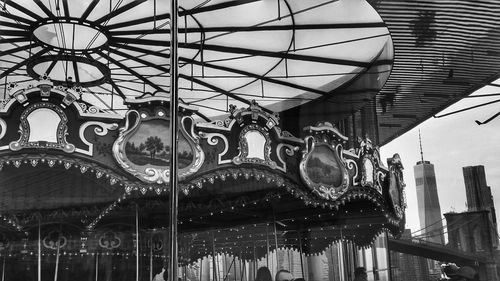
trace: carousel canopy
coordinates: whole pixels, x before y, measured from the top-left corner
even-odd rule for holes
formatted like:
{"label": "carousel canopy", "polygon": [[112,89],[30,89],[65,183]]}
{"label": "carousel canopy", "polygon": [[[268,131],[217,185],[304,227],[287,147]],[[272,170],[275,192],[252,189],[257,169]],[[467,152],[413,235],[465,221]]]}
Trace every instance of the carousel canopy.
{"label": "carousel canopy", "polygon": [[[499,9],[495,1],[455,1],[451,2],[429,1],[246,1],[180,1],[179,28],[180,97],[184,103],[198,107],[201,118],[210,119],[228,112],[230,103],[240,107],[255,100],[267,110],[283,113],[288,119],[298,114],[305,120],[298,129],[292,124],[286,126],[290,131],[299,132],[301,127],[325,120],[334,121],[339,120],[366,106],[376,113],[369,124],[378,128],[377,136],[371,136],[379,143],[385,143],[498,77],[498,22],[493,19]],[[76,1],[23,0],[19,1],[3,1],[1,13],[0,48],[0,92],[6,97],[10,83],[26,84],[47,74],[56,85],[81,87],[82,99],[107,111],[122,114],[127,110],[124,100],[148,95],[169,95],[169,33],[170,11],[165,3],[156,0]]]}

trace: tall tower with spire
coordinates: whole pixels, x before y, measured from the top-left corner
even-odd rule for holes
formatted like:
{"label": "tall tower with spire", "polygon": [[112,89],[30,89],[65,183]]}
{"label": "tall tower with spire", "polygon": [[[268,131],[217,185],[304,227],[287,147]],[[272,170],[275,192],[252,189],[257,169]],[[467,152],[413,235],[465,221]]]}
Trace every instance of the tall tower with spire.
{"label": "tall tower with spire", "polygon": [[436,178],[435,174],[434,165],[424,159],[420,131],[419,132],[419,138],[421,158],[414,167],[414,172],[416,187],[418,208],[421,231],[420,237],[427,241],[434,243],[444,244],[444,235],[442,219],[440,205],[437,190]]}

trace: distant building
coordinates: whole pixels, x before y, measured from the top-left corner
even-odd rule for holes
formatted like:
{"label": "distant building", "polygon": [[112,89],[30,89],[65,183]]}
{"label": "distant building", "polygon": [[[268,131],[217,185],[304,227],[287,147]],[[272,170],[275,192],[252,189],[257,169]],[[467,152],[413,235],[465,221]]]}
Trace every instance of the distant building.
{"label": "distant building", "polygon": [[484,168],[483,166],[471,166],[463,168],[463,172],[466,192],[468,211],[460,213],[448,213],[444,214],[447,224],[448,242],[448,246],[470,253],[492,258],[496,263],[489,264],[479,269],[480,279],[485,280],[494,281],[499,280],[498,270],[500,261],[500,253],[497,249],[499,245],[495,209],[490,187],[487,186]]}
{"label": "distant building", "polygon": [[[497,228],[496,212],[495,209],[493,199],[491,192],[491,188],[487,185],[485,173],[484,166],[481,165],[477,166],[473,166],[463,167],[463,172],[466,192],[468,211],[476,211],[485,210],[489,211],[489,218],[493,228],[489,231],[495,231],[491,234],[496,236]],[[498,247],[498,239],[493,240],[493,247],[496,248]]]}
{"label": "distant building", "polygon": [[[424,160],[420,136],[419,133],[421,156],[421,161],[418,161],[414,167],[414,173],[416,186],[419,217],[421,231],[419,237],[419,238],[428,242],[445,245],[444,232],[441,211],[437,190],[437,186],[434,165],[429,162]],[[441,271],[440,266],[436,261],[428,260],[429,273],[434,277],[439,277]]]}
{"label": "distant building", "polygon": [[[405,281],[409,280],[420,281],[428,281],[432,280],[429,274],[429,271],[427,259],[423,257],[392,251],[390,252],[392,281]],[[406,228],[401,237],[401,239],[411,239],[411,230]]]}
{"label": "distant building", "polygon": [[420,226],[422,230],[421,235],[423,239],[429,242],[441,244],[444,244],[443,226],[442,222],[440,205],[437,190],[436,178],[435,176],[434,165],[427,161],[421,160],[414,167],[414,171],[417,195],[418,210],[419,214]]}

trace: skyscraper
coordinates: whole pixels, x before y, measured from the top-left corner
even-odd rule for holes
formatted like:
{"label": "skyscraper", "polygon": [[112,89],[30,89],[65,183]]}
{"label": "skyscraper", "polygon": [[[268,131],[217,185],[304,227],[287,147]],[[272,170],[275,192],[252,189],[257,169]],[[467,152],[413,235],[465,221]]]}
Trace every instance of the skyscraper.
{"label": "skyscraper", "polygon": [[[481,165],[477,166],[473,166],[463,167],[463,172],[466,192],[468,211],[489,211],[489,219],[493,229],[492,237],[497,237],[497,226],[496,213],[490,187],[487,185],[484,166]],[[498,246],[498,239],[494,239],[493,244],[495,248]]]}
{"label": "skyscraper", "polygon": [[421,235],[422,238],[430,242],[444,244],[443,224],[442,223],[441,212],[437,190],[436,178],[435,176],[434,165],[429,162],[424,160],[423,156],[422,147],[420,141],[421,157],[421,161],[418,161],[414,167],[414,173],[416,185],[418,209],[419,213],[420,226],[422,230]]}

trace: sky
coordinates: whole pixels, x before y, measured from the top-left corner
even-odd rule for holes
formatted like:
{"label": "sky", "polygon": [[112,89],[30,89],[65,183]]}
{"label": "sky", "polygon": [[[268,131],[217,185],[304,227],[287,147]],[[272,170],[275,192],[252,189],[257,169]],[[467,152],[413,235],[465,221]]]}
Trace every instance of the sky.
{"label": "sky", "polygon": [[[476,125],[475,120],[484,121],[500,111],[500,103],[494,103],[485,106],[440,118],[430,118],[416,127],[382,147],[381,152],[382,159],[387,159],[395,153],[400,154],[404,167],[404,177],[406,184],[406,195],[407,205],[406,216],[407,222],[405,226],[413,231],[420,230],[413,166],[421,159],[419,143],[419,129],[421,134],[424,159],[434,164],[441,213],[466,211],[466,198],[462,167],[468,166],[483,165],[485,169],[487,183],[491,188],[496,208],[500,210],[500,116],[486,124]],[[446,113],[487,102],[493,101],[500,98],[500,96],[476,97],[481,94],[500,94],[500,81],[495,81],[499,86],[487,86],[474,93],[469,97],[465,98],[439,113],[438,116]]]}

